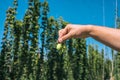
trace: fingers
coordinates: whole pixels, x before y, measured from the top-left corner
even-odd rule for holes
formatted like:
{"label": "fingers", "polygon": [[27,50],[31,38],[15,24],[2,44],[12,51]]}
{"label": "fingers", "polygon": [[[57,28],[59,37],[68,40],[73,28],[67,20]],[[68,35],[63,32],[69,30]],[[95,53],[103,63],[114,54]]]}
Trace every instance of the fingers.
{"label": "fingers", "polygon": [[73,37],[73,34],[70,32],[58,38],[58,42],[61,43],[64,41]]}
{"label": "fingers", "polygon": [[61,29],[58,34],[59,34],[58,42],[60,43],[63,42],[62,37],[67,34],[67,29],[65,28],[63,29]]}
{"label": "fingers", "polygon": [[69,31],[69,26],[68,25],[63,29],[59,30],[58,35],[59,33],[58,43],[61,43],[66,40],[70,38],[71,34],[70,32],[69,34],[70,29]]}
{"label": "fingers", "polygon": [[59,31],[58,35],[59,33],[59,38],[63,36],[66,32],[65,33],[64,29],[59,30]]}
{"label": "fingers", "polygon": [[61,37],[65,35],[66,33],[67,32],[63,29],[61,29],[58,34],[59,34],[58,43],[61,43],[62,41]]}
{"label": "fingers", "polygon": [[70,31],[69,33],[60,38],[61,43],[62,42],[73,37],[73,35]]}

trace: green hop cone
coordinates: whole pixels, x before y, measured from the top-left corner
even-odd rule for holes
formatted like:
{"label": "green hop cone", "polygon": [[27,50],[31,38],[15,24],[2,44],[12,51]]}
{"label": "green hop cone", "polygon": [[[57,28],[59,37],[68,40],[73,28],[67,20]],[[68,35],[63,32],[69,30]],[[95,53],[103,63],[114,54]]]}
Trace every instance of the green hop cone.
{"label": "green hop cone", "polygon": [[57,44],[56,49],[59,50],[62,48],[62,44]]}

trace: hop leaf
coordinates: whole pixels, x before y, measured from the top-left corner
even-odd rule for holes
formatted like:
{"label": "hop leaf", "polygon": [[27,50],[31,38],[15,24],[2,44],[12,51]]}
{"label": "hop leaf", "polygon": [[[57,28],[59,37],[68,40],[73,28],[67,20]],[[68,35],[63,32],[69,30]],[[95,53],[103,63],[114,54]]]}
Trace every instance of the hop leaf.
{"label": "hop leaf", "polygon": [[15,25],[11,24],[10,27],[13,28],[14,26]]}
{"label": "hop leaf", "polygon": [[36,29],[40,29],[39,28],[38,24],[37,26],[35,26]]}

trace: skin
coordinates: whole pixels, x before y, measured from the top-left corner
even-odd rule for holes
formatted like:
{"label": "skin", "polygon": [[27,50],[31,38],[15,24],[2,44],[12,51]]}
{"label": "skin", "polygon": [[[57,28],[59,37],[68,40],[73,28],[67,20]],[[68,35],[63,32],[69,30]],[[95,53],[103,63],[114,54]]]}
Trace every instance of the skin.
{"label": "skin", "polygon": [[58,43],[62,43],[64,41],[71,38],[84,38],[91,37],[97,40],[98,41],[99,41],[108,46],[118,51],[120,51],[120,29],[116,29],[104,27],[102,26],[88,25],[79,25],[69,24],[63,29],[59,30],[59,34]]}

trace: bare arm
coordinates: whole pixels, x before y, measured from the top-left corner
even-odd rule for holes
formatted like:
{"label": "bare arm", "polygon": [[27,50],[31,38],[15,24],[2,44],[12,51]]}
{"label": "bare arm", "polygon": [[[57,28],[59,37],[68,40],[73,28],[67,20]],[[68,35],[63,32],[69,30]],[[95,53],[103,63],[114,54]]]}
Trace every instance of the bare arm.
{"label": "bare arm", "polygon": [[59,35],[58,42],[62,43],[64,40],[69,39],[74,37],[75,38],[82,38],[91,37],[99,41],[112,48],[116,50],[120,51],[120,29],[115,29],[98,26],[90,25],[76,25],[70,24],[68,25],[63,29],[59,31]]}
{"label": "bare arm", "polygon": [[99,41],[103,43],[108,46],[110,46],[110,47],[115,49],[119,51],[120,51],[120,30],[119,29],[115,29],[103,27],[93,27],[92,31],[90,32],[90,36]]}

